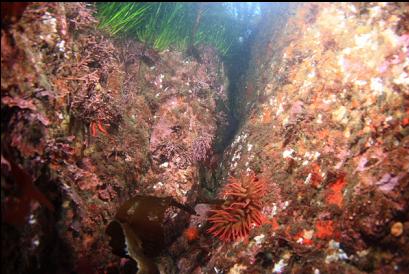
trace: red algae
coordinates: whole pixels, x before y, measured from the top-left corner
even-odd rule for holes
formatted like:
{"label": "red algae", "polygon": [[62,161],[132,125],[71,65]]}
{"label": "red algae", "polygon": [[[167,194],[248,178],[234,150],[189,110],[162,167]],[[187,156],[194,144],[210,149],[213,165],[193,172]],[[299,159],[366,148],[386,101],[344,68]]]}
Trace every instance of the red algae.
{"label": "red algae", "polygon": [[318,238],[323,239],[327,239],[333,237],[334,233],[334,221],[330,220],[326,221],[317,221],[316,223],[316,227],[315,236]]}
{"label": "red algae", "polygon": [[343,191],[346,183],[344,174],[343,176],[339,177],[335,183],[331,184],[331,186],[329,188],[326,200],[328,203],[329,204],[333,204],[339,206],[337,207],[342,207],[343,203]]}

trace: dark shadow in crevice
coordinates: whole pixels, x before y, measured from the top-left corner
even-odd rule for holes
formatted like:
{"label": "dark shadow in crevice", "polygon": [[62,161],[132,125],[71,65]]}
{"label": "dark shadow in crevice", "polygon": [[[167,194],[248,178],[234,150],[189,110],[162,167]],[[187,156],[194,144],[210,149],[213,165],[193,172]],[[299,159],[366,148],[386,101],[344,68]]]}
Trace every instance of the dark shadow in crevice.
{"label": "dark shadow in crevice", "polygon": [[226,70],[227,77],[229,82],[228,91],[228,106],[229,110],[228,115],[228,127],[225,131],[225,135],[221,139],[220,145],[216,149],[216,151],[222,151],[229,145],[239,129],[240,122],[243,117],[240,117],[237,111],[238,101],[240,97],[239,92],[243,91],[242,86],[245,85],[246,74],[248,69],[251,56],[251,47],[256,36],[257,27],[251,27],[249,26],[243,37],[239,37],[237,42],[233,44],[229,54],[223,60]]}

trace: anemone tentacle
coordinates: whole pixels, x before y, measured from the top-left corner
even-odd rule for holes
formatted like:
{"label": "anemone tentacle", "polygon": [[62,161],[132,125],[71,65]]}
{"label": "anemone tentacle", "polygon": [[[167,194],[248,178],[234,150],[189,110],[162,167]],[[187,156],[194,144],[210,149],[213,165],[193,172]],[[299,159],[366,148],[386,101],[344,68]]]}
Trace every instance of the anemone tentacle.
{"label": "anemone tentacle", "polygon": [[266,182],[256,177],[254,173],[237,178],[232,177],[228,179],[229,183],[224,188],[221,195],[226,199],[220,210],[211,210],[211,216],[207,219],[212,225],[207,231],[224,242],[233,241],[248,235],[253,224],[257,226],[263,223],[264,217],[261,212],[262,206],[262,201],[261,201],[267,190]]}

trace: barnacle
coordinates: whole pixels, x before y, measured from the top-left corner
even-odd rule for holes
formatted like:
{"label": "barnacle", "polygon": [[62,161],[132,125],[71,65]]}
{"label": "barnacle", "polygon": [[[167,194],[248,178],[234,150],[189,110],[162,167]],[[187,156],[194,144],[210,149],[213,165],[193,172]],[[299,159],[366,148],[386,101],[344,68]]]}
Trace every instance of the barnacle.
{"label": "barnacle", "polygon": [[248,235],[253,224],[256,225],[262,225],[264,217],[261,212],[262,206],[262,198],[266,191],[266,182],[256,177],[254,173],[243,176],[239,178],[230,178],[229,183],[224,188],[222,192],[223,196],[226,200],[220,209],[210,211],[214,213],[207,219],[212,225],[208,230],[209,233],[223,241],[233,241],[241,237],[244,237]]}

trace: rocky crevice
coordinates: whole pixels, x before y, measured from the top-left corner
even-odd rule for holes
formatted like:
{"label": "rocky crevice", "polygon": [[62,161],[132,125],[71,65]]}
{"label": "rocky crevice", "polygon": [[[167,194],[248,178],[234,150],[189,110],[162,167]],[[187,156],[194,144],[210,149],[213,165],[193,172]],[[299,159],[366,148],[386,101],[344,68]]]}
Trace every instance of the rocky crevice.
{"label": "rocky crevice", "polygon": [[[164,215],[167,248],[154,260],[163,273],[264,273],[305,270],[316,273],[337,271],[358,273],[380,271],[403,272],[407,269],[408,237],[408,88],[407,54],[408,48],[408,5],[396,3],[343,3],[266,5],[259,24],[230,59],[220,60],[214,50],[206,46],[199,47],[201,62],[174,51],[156,52],[135,41],[108,37],[97,30],[92,5],[80,3],[31,3],[18,22],[2,27],[1,98],[2,123],[2,260],[10,263],[1,265],[4,273],[57,273],[69,269],[79,273],[105,272],[120,273],[130,262],[113,255],[105,230],[119,206],[134,195],[171,196],[176,201],[196,208],[196,217],[171,207]],[[231,177],[238,178],[252,172],[266,183],[267,193],[262,201],[263,223],[252,228],[244,241],[222,242],[207,233],[209,211],[221,203],[219,191]]]}

